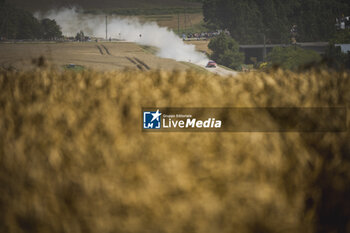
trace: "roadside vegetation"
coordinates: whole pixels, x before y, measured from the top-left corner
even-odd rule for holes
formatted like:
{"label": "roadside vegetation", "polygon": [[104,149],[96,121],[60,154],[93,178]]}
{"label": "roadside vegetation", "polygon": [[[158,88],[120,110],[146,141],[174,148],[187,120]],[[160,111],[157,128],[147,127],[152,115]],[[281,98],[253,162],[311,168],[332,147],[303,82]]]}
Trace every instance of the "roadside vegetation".
{"label": "roadside vegetation", "polygon": [[330,41],[330,43],[335,44],[350,44],[350,29],[343,29],[345,30],[340,30],[335,33],[333,37]]}
{"label": "roadside vegetation", "polygon": [[[21,232],[88,232],[92,233],[109,232],[166,232],[170,233],[187,232],[242,232],[246,233],[303,232],[317,233],[326,232],[347,232],[349,224],[350,191],[349,132],[337,133],[155,133],[141,133],[141,106],[205,107],[240,107],[293,106],[302,107],[325,106],[350,106],[350,73],[332,72],[325,70],[296,73],[279,70],[268,73],[250,73],[231,78],[193,72],[114,72],[100,73],[92,71],[72,72],[60,72],[53,70],[37,70],[30,72],[0,71],[0,232],[14,233]],[[274,124],[271,118],[266,124]]]}
{"label": "roadside vegetation", "polygon": [[296,71],[304,68],[317,66],[329,69],[338,70],[350,70],[350,53],[343,53],[340,47],[336,46],[330,43],[324,54],[319,54],[315,51],[303,49],[299,47],[294,46],[284,47],[276,47],[268,54],[266,62],[259,63],[259,68],[263,69],[268,69],[274,67],[279,67],[283,69],[292,70]]}
{"label": "roadside vegetation", "polygon": [[337,46],[337,47],[333,44],[329,44],[329,45],[324,55],[323,56],[324,61],[328,67],[332,69],[339,70],[345,69],[350,70],[350,52],[346,53],[345,53],[341,51],[341,47]]}
{"label": "roadside vegetation", "polygon": [[299,47],[295,46],[290,46],[288,47],[276,47],[268,54],[267,59],[267,68],[278,65],[279,66],[284,69],[295,70],[305,65],[313,63],[317,63],[321,61],[321,55],[314,51],[310,50],[303,49]]}
{"label": "roadside vegetation", "polygon": [[237,42],[231,37],[223,33],[218,36],[212,39],[211,40],[208,45],[208,48],[213,51],[210,57],[212,59],[218,63],[220,64],[236,70],[241,70],[241,65],[243,64],[244,60],[244,54],[239,52],[239,46]]}

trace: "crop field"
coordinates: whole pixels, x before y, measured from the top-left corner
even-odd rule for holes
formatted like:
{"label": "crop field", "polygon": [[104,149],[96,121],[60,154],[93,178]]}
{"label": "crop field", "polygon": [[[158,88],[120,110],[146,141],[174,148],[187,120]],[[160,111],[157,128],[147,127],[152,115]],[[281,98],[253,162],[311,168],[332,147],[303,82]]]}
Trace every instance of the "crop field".
{"label": "crop field", "polygon": [[173,60],[160,58],[142,47],[133,43],[123,42],[105,42],[97,43],[93,42],[81,43],[46,43],[0,43],[0,67],[4,69],[27,70],[33,68],[33,64],[37,64],[37,59],[42,56],[45,58],[47,65],[53,65],[59,68],[65,67],[71,64],[100,71],[108,71],[119,70],[127,68],[147,71],[156,69],[169,70],[185,70],[191,68],[184,63],[180,63]]}
{"label": "crop field", "polygon": [[[267,73],[249,73],[227,78],[194,72],[138,71],[107,72],[89,71],[76,72],[42,68],[28,72],[0,71],[0,232],[88,232],[92,233],[109,232],[165,232],[169,233],[188,232],[206,233],[211,232],[267,233],[282,232],[347,232],[349,228],[350,164],[350,133],[141,133],[141,106],[198,107],[242,107],[291,106],[305,107],[324,106],[348,106],[350,102],[350,74],[346,72],[336,72],[318,70],[295,73],[278,70]],[[85,55],[105,58],[92,43]],[[119,49],[107,45],[111,53],[117,55]],[[51,54],[60,53],[52,48],[63,45],[51,45]],[[122,51],[135,49],[130,45],[126,44]],[[62,55],[60,64],[68,64]],[[121,56],[120,61],[129,62]],[[48,47],[38,47],[44,50]]]}
{"label": "crop field", "polygon": [[203,13],[185,14],[183,13],[178,15],[177,14],[167,15],[148,15],[138,16],[141,22],[151,21],[156,22],[157,22],[158,25],[163,27],[167,27],[177,32],[179,25],[179,29],[183,31],[186,30],[189,32],[193,31],[193,29],[203,21]]}
{"label": "crop field", "polygon": [[204,53],[211,54],[212,52],[208,47],[209,41],[210,43],[210,40],[202,41],[198,41],[192,40],[194,41],[185,41],[186,44],[191,44],[195,45],[196,49],[197,50]]}
{"label": "crop field", "polygon": [[11,0],[12,3],[17,6],[28,10],[35,11],[41,10],[42,11],[60,8],[62,7],[77,6],[89,10],[103,11],[126,10],[131,9],[133,10],[138,9],[139,11],[146,10],[150,10],[150,12],[155,12],[160,11],[165,8],[166,9],[189,8],[201,8],[201,3],[193,1],[175,0],[130,0],[126,1],[122,0],[102,0],[98,1],[90,0],[74,0],[67,2],[68,1],[52,0],[51,1],[33,0],[29,1],[25,0]]}
{"label": "crop field", "polygon": [[161,27],[166,27],[172,30],[176,33],[180,30],[180,35],[182,32],[189,33],[200,32],[207,29],[201,28],[201,24],[203,23],[203,13],[181,13],[177,14],[163,14],[141,15],[136,15],[128,16],[115,14],[110,17],[129,18],[134,18],[136,17],[139,21],[143,23],[148,22],[155,22]]}

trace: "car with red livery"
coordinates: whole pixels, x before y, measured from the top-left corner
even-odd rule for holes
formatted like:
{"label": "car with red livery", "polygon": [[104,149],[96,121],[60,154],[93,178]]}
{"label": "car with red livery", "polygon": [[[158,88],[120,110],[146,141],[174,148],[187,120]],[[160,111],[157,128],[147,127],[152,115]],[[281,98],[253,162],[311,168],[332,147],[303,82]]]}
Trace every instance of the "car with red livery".
{"label": "car with red livery", "polygon": [[216,62],[211,60],[207,63],[206,67],[209,68],[216,68],[217,66]]}

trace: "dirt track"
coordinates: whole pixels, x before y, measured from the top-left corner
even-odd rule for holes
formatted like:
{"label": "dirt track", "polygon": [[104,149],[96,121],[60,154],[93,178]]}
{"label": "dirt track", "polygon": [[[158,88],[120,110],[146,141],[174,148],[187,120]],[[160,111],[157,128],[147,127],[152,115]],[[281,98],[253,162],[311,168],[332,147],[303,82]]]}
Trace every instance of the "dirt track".
{"label": "dirt track", "polygon": [[233,71],[226,69],[225,69],[221,67],[218,67],[214,68],[206,68],[207,71],[208,69],[208,71],[221,76],[235,76],[239,73],[238,72],[231,70]]}

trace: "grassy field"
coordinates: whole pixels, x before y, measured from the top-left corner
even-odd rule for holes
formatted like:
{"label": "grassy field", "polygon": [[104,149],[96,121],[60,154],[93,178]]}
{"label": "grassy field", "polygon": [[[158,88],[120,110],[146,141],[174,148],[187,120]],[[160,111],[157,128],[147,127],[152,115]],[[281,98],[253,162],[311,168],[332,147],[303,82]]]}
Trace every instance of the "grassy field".
{"label": "grassy field", "polygon": [[172,30],[181,36],[183,32],[185,34],[189,33],[200,32],[207,31],[207,29],[202,26],[203,22],[203,13],[197,13],[187,14],[181,13],[179,14],[168,14],[146,15],[134,15],[130,16],[122,15],[114,15],[114,17],[127,18],[137,18],[141,23],[148,22],[156,22],[159,26],[168,28]]}
{"label": "grassy field", "polygon": [[144,72],[136,71],[103,73],[94,71],[66,72],[44,69],[28,72],[0,71],[0,232],[14,233],[21,232],[88,232],[92,233],[109,232],[165,232],[169,233],[188,232],[291,233],[346,232],[349,226],[350,166],[349,133],[166,133],[145,134],[141,132],[141,106],[197,107],[342,106],[350,104],[350,74],[345,72],[311,71],[300,73],[285,72],[278,70],[274,72],[242,74],[234,78],[227,78],[194,72]]}
{"label": "grassy field", "polygon": [[[160,58],[155,55],[155,51],[150,52],[150,49],[144,49],[148,47],[141,47],[133,43],[121,42],[114,42],[94,43],[96,42],[80,43],[74,43],[0,43],[0,67],[6,69],[11,68],[17,70],[25,70],[32,69],[36,64],[39,57],[44,56],[47,65],[53,65],[57,67],[63,67],[70,64],[79,65],[89,69],[101,71],[109,71],[125,69],[126,68],[144,70],[156,69],[169,70],[185,70],[191,67],[171,59],[166,59]],[[145,67],[142,62],[146,64]]]}
{"label": "grassy field", "polygon": [[35,0],[28,1],[24,0],[12,0],[7,2],[9,2],[17,6],[17,7],[27,9],[32,11],[56,9],[58,8],[65,7],[77,6],[86,10],[111,11],[115,9],[117,10],[120,9],[159,9],[166,8],[164,9],[179,8],[201,8],[201,3],[193,1],[175,0],[127,0],[129,1],[121,0],[102,0],[98,1],[90,0],[73,0],[67,1],[53,0],[49,1]]}
{"label": "grassy field", "polygon": [[202,8],[200,7],[189,7],[187,8],[183,6],[181,7],[167,7],[145,8],[121,8],[99,9],[94,9],[84,10],[84,13],[93,14],[110,14],[122,16],[137,16],[141,15],[154,16],[182,14],[191,14],[202,13]]}
{"label": "grassy field", "polygon": [[182,13],[178,15],[177,14],[161,15],[144,15],[138,16],[141,22],[145,22],[150,21],[157,22],[158,25],[163,27],[167,27],[171,29],[175,32],[177,33],[178,29],[178,25],[179,26],[180,32],[194,32],[198,26],[199,25],[203,22],[203,13],[199,13],[187,14]]}
{"label": "grassy field", "polygon": [[86,1],[78,0],[66,2],[57,0],[49,1],[34,0],[29,2],[22,0],[11,0],[11,3],[17,7],[27,9],[33,12],[43,11],[44,12],[49,10],[75,6],[78,10],[87,14],[102,15],[108,14],[121,17],[136,16],[143,22],[151,21],[156,22],[161,26],[170,28],[177,32],[179,27],[181,33],[186,32],[203,31],[204,28],[201,25],[203,21],[202,6],[198,1],[189,1],[177,0],[173,1],[161,0],[153,0],[149,1],[141,0],[133,0],[129,1],[119,0],[110,0],[94,1],[90,0]]}
{"label": "grassy field", "polygon": [[202,52],[204,53],[211,54],[212,52],[208,47],[208,45],[210,41],[211,40],[206,40],[208,41],[185,41],[186,44],[191,44],[195,45],[195,46],[197,50]]}

